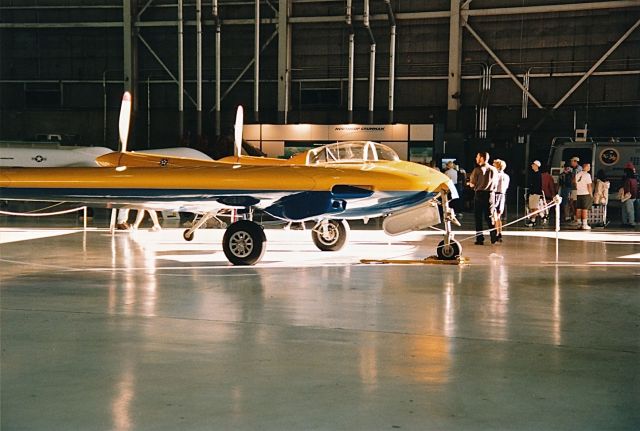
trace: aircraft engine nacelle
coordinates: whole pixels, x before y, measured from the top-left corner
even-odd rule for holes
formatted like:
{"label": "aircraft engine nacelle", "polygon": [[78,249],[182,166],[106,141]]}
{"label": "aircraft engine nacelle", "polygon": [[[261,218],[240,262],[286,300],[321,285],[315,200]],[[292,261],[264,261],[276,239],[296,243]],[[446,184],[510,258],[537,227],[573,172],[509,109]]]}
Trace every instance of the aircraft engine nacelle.
{"label": "aircraft engine nacelle", "polygon": [[303,192],[285,197],[277,201],[272,205],[263,210],[273,216],[282,219],[293,221],[302,221],[326,214],[336,214],[342,212],[346,209],[346,201],[342,199],[337,199],[329,192]]}
{"label": "aircraft engine nacelle", "polygon": [[433,201],[429,201],[421,205],[394,213],[386,217],[383,222],[383,230],[389,235],[398,235],[412,231],[422,229],[439,224],[441,220],[437,202]]}

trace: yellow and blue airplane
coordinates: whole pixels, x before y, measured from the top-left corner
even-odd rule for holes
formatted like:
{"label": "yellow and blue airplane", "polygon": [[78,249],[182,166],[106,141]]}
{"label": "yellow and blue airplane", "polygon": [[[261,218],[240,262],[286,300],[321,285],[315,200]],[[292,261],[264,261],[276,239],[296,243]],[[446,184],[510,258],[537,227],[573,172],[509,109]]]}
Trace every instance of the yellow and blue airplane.
{"label": "yellow and blue airplane", "polygon": [[[455,189],[447,176],[434,169],[413,163],[400,161],[392,150],[379,144],[337,143],[311,150],[304,155],[305,163],[249,164],[216,161],[164,169],[153,167],[128,166],[118,162],[115,167],[90,168],[32,168],[0,169],[0,198],[6,200],[22,200],[84,203],[88,205],[113,208],[130,207],[202,213],[201,221],[223,209],[236,209],[243,218],[227,227],[223,240],[223,250],[230,262],[236,265],[252,265],[261,260],[265,250],[266,237],[261,226],[252,220],[253,211],[257,209],[285,222],[316,221],[319,228],[312,231],[314,241],[321,249],[334,250],[344,245],[348,228],[344,220],[385,216],[383,227],[388,234],[397,234],[430,226],[440,222],[437,205],[443,205],[445,237],[438,247],[438,256],[451,260],[461,254],[461,247],[451,234],[451,222],[456,220],[448,205],[448,193],[456,198]],[[125,149],[128,129],[121,127],[121,140]]]}

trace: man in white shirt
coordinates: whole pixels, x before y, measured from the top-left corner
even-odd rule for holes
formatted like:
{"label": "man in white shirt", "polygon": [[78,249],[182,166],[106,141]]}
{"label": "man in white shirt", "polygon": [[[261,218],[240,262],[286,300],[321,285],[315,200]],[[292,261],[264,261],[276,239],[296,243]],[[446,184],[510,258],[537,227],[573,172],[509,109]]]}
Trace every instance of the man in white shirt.
{"label": "man in white shirt", "polygon": [[592,181],[590,173],[589,175],[590,167],[590,163],[584,163],[582,167],[582,171],[578,172],[575,177],[575,181],[577,194],[576,207],[576,219],[579,229],[588,230],[592,228],[587,223],[588,213],[592,205],[593,200],[592,197]]}
{"label": "man in white shirt", "polygon": [[506,195],[510,182],[510,178],[504,171],[506,168],[506,162],[499,159],[495,159],[493,165],[497,169],[498,173],[496,180],[495,205],[494,212],[494,220],[498,243],[502,243],[502,217],[504,213],[506,199]]}

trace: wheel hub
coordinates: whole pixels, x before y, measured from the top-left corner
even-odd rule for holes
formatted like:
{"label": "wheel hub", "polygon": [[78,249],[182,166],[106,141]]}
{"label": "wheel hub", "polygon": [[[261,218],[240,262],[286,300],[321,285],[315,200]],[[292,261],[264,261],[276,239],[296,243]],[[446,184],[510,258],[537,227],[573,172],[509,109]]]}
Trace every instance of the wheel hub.
{"label": "wheel hub", "polygon": [[232,235],[229,242],[232,253],[236,256],[242,258],[249,256],[253,250],[254,245],[253,240],[250,235],[243,231],[239,231]]}
{"label": "wheel hub", "polygon": [[325,228],[327,229],[321,229],[320,236],[320,237],[325,244],[330,245],[335,242],[338,236],[338,232],[334,225],[330,224]]}

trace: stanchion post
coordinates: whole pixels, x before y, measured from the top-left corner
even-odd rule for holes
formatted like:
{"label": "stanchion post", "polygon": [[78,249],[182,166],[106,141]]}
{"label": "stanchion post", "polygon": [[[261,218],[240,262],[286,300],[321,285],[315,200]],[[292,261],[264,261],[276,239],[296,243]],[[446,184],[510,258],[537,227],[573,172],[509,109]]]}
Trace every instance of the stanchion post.
{"label": "stanchion post", "polygon": [[116,218],[117,209],[113,208],[111,213],[110,226],[110,234],[112,235],[114,234]]}
{"label": "stanchion post", "polygon": [[83,228],[85,232],[87,228],[87,206],[83,206]]}
{"label": "stanchion post", "polygon": [[560,220],[560,205],[562,201],[562,198],[556,195],[555,200],[554,198],[555,204],[555,232],[556,238],[555,243],[556,259],[556,263],[560,262],[559,261],[559,242]]}

